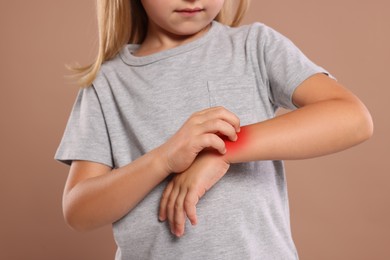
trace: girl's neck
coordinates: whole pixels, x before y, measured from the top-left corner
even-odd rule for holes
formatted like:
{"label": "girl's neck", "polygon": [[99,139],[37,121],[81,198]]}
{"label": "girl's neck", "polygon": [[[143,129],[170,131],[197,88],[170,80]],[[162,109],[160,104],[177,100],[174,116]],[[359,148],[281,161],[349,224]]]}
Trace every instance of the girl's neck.
{"label": "girl's neck", "polygon": [[147,35],[145,39],[138,49],[132,54],[135,56],[145,56],[160,52],[166,50],[171,49],[190,42],[195,40],[207,33],[211,26],[210,24],[198,32],[194,34],[190,35],[177,35],[166,31],[149,29]]}

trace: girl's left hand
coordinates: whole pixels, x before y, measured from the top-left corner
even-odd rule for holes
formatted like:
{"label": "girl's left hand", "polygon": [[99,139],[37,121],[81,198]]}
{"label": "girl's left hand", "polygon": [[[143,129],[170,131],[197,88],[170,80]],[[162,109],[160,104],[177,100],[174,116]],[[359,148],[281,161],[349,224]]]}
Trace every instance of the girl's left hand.
{"label": "girl's left hand", "polygon": [[229,164],[224,157],[214,152],[202,152],[197,157],[191,166],[183,173],[176,174],[168,184],[164,191],[160,202],[159,219],[161,221],[168,219],[170,227],[172,233],[178,237],[182,236],[184,233],[186,218],[187,216],[193,226],[197,224],[196,206],[199,200],[205,193],[208,190],[223,177],[229,168]]}

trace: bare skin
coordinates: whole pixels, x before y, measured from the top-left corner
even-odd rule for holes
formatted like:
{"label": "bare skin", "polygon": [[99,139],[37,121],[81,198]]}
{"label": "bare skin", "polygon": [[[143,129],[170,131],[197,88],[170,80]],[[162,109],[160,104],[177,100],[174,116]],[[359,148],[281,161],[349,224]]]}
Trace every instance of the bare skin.
{"label": "bare skin", "polygon": [[[178,236],[183,235],[186,216],[196,225],[196,204],[206,191],[214,185],[226,172],[230,163],[271,159],[303,159],[327,154],[342,150],[365,140],[372,134],[372,120],[367,110],[356,97],[336,82],[323,75],[315,75],[301,84],[294,93],[293,100],[301,109],[273,119],[246,127],[247,139],[251,141],[240,145],[239,153],[226,152],[226,145],[221,136],[226,136],[230,141],[235,141],[240,128],[239,120],[234,114],[220,107],[207,109],[196,113],[187,120],[174,136],[161,146],[151,151],[124,167],[113,169],[105,165],[86,161],[74,161],[71,166],[63,197],[64,216],[69,225],[77,230],[88,230],[113,223],[132,210],[152,189],[173,172],[177,174],[164,192],[159,215],[161,220],[168,219],[173,233]],[[205,0],[195,1],[158,1],[142,0],[146,10],[151,17],[146,39],[135,55],[147,55],[178,46],[202,36],[208,29],[211,22],[222,6],[224,0],[212,1]],[[198,15],[191,18],[183,17],[183,8],[202,8]],[[205,153],[206,148],[217,152]]]}
{"label": "bare skin", "polygon": [[168,220],[173,234],[179,237],[183,235],[186,216],[194,226],[197,222],[196,211],[196,205],[201,197],[226,173],[230,163],[245,162],[259,160],[290,160],[310,158],[334,153],[348,148],[362,142],[370,137],[373,131],[373,125],[371,117],[365,106],[350,92],[334,80],[322,74],[317,74],[304,81],[296,90],[293,96],[293,102],[300,108],[294,111],[266,121],[251,125],[241,127],[243,136],[239,133],[238,141],[230,151],[227,144],[228,151],[225,155],[220,155],[213,153],[203,153],[187,171],[176,175],[166,188],[161,199],[159,217],[161,221]]}
{"label": "bare skin", "polygon": [[[73,161],[63,195],[63,209],[65,218],[69,225],[78,230],[87,230],[113,223],[128,212],[158,184],[173,172],[182,172],[190,166],[198,154],[205,148],[216,149],[221,154],[225,153],[225,144],[219,134],[225,135],[232,140],[236,140],[239,129],[239,120],[235,115],[223,108],[211,108],[196,113],[190,117],[178,132],[163,145],[146,154],[128,165],[114,170],[105,165],[84,161]],[[223,6],[225,0],[200,0],[196,1],[168,0],[162,0],[157,2],[153,0],[142,0],[141,2],[148,16],[148,25],[146,38],[135,55],[140,56],[148,55],[184,44],[200,37],[209,29],[212,22]],[[186,9],[195,10],[194,14],[190,16],[185,14]],[[101,210],[108,208],[111,210]]]}
{"label": "bare skin", "polygon": [[[159,216],[160,220],[168,219],[173,233],[178,236],[184,235],[185,216],[189,217],[192,223],[196,225],[196,204],[206,191],[212,187],[226,173],[230,163],[258,160],[282,160],[310,158],[337,152],[357,144],[369,138],[372,134],[373,129],[371,117],[364,105],[352,94],[335,81],[321,74],[308,78],[295,92],[293,98],[299,109],[273,119],[248,126],[242,127],[250,141],[241,145],[238,153],[225,152],[225,144],[220,135],[225,135],[232,141],[236,140],[239,129],[239,118],[222,108],[212,108],[194,114],[173,137],[164,144],[128,165],[114,170],[107,166],[93,162],[73,161],[64,192],[63,205],[65,217],[70,226],[77,230],[89,230],[115,222],[134,208],[152,189],[173,172],[182,173],[175,176],[162,198]],[[218,157],[214,152],[210,155],[205,154],[199,157],[199,161],[195,159],[199,153],[207,147],[218,150]],[[185,200],[187,193],[192,195],[189,200]],[[215,164],[219,170],[212,171],[207,169],[216,169]],[[185,194],[178,194],[178,190]]]}
{"label": "bare skin", "polygon": [[206,148],[214,149],[221,154],[226,153],[225,144],[219,134],[225,135],[232,141],[237,140],[237,133],[240,129],[238,117],[221,107],[214,107],[193,114],[174,135],[167,142],[127,165],[118,169],[114,169],[102,164],[85,161],[73,161],[70,169],[63,196],[63,207],[65,219],[71,227],[77,230],[87,230],[113,223],[130,211],[157,185],[173,172],[183,172],[190,166],[200,152]]}

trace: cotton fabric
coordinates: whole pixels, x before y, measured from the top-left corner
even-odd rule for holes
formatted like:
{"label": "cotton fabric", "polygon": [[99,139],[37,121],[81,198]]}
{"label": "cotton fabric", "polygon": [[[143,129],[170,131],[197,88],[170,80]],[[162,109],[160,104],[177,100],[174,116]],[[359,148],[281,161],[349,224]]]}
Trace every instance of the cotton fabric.
{"label": "cotton fabric", "polygon": [[[209,31],[199,39],[172,49],[139,58],[132,54],[140,46],[128,45],[113,59],[104,63],[92,86],[80,90],[60,145],[55,156],[57,160],[70,164],[72,160],[86,160],[104,164],[114,168],[126,165],[167,141],[194,112],[216,106],[223,106],[237,115],[243,125],[251,124],[273,118],[278,107],[295,109],[292,99],[293,92],[305,79],[317,73],[327,73],[324,69],[313,63],[289,40],[268,26],[259,23],[233,28],[214,22]],[[197,207],[198,225],[194,228],[187,221],[185,235],[178,239],[170,233],[168,225],[158,221],[158,209],[160,198],[168,180],[164,181],[154,189],[134,209],[113,225],[114,236],[118,247],[116,259],[297,259],[298,255],[290,232],[289,209],[285,175],[282,161],[258,161],[231,165],[226,175],[202,197]]]}

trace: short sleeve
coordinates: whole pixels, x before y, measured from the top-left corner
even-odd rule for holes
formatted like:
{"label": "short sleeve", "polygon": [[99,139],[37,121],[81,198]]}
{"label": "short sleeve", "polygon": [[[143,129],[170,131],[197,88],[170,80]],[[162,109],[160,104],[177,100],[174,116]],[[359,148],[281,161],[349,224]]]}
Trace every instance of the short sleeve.
{"label": "short sleeve", "polygon": [[74,160],[86,160],[104,164],[113,167],[113,162],[110,141],[104,116],[99,99],[94,87],[90,87],[81,89],[78,94],[76,101],[74,105],[60,144],[55,155],[55,159],[66,164],[70,164]]}
{"label": "short sleeve", "polygon": [[262,64],[260,66],[265,69],[265,75],[263,75],[269,88],[270,100],[276,107],[281,107],[289,109],[295,109],[296,107],[293,103],[292,96],[295,89],[305,80],[314,74],[321,73],[329,74],[325,69],[317,65],[307,58],[297,46],[295,45],[287,38],[271,28],[261,24],[262,27],[258,42],[260,50],[258,59]]}

